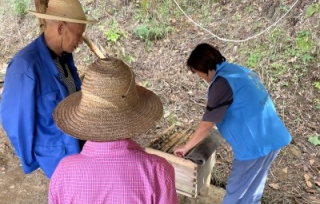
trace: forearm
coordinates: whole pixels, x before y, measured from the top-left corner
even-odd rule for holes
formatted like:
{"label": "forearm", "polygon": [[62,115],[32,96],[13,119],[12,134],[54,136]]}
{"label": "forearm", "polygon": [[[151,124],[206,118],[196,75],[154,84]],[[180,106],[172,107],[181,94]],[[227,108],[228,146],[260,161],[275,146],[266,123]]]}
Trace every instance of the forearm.
{"label": "forearm", "polygon": [[195,146],[207,136],[208,132],[212,129],[215,124],[212,122],[205,121],[201,121],[198,125],[193,135],[192,136],[188,141],[185,146],[188,150],[192,149]]}

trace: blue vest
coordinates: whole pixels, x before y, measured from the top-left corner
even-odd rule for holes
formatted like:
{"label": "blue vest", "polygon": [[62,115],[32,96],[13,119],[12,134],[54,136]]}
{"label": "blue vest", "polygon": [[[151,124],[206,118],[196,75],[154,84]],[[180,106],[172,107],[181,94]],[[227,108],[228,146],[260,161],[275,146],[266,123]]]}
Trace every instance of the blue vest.
{"label": "blue vest", "polygon": [[[290,143],[291,139],[290,134],[276,112],[274,105],[267,91],[256,73],[248,69],[235,64],[224,62],[217,66],[216,73],[211,84],[220,76],[227,80],[233,92],[233,102],[226,111],[223,121],[215,124],[221,134],[232,147],[235,159],[240,160],[250,160],[265,156],[274,150],[277,150]],[[210,85],[208,93],[210,93]]]}

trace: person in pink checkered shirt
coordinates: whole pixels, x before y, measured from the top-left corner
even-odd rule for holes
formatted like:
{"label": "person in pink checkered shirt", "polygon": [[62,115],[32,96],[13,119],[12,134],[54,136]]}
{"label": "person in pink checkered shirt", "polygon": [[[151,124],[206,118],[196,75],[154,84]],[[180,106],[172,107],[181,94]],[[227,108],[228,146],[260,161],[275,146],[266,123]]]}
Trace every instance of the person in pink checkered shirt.
{"label": "person in pink checkered shirt", "polygon": [[49,204],[100,204],[104,203],[109,204],[177,204],[178,200],[175,185],[174,168],[163,158],[146,153],[139,145],[130,138],[137,137],[153,127],[163,114],[163,106],[158,96],[146,88],[136,85],[134,74],[130,68],[120,60],[112,58],[98,60],[91,65],[86,73],[81,90],[70,95],[57,105],[53,115],[56,125],[64,132],[76,138],[87,141],[80,153],[65,157],[56,168],[50,181],[48,197]]}

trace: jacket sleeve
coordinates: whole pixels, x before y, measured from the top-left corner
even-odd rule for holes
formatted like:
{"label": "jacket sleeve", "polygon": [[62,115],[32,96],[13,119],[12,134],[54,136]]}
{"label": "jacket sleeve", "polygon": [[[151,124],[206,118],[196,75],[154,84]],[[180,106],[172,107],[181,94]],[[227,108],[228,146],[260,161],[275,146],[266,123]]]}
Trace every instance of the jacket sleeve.
{"label": "jacket sleeve", "polygon": [[2,98],[1,107],[1,113],[2,125],[14,148],[16,153],[20,158],[23,169],[25,173],[29,173],[38,168],[39,166],[36,161],[33,154],[34,129],[35,125],[35,102],[36,98],[35,93],[35,81],[31,77],[26,74],[26,71],[30,65],[24,60],[15,60],[10,63],[6,73]]}

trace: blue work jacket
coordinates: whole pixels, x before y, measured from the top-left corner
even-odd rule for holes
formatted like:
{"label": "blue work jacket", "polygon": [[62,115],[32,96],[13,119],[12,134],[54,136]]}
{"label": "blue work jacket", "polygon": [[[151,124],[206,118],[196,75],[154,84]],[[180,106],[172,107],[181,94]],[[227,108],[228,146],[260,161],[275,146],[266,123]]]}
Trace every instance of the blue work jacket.
{"label": "blue work jacket", "polygon": [[[68,89],[62,80],[62,76],[54,63],[47,47],[45,43],[43,34],[17,53],[9,64],[6,72],[1,104],[1,120],[3,128],[8,136],[14,148],[15,152],[20,158],[24,173],[30,173],[40,167],[49,179],[59,162],[64,157],[71,154],[79,153],[79,141],[76,139],[62,132],[55,124],[53,120],[53,112],[58,103],[68,95]],[[75,81],[77,91],[79,91],[81,83],[73,59],[72,54],[67,54],[67,61],[72,75]]]}
{"label": "blue work jacket", "polygon": [[[233,92],[233,102],[228,108],[222,121],[216,124],[218,129],[221,134],[232,147],[235,159],[240,160],[250,160],[265,156],[273,151],[281,148],[291,142],[291,136],[284,124],[277,114],[275,107],[267,91],[256,73],[244,67],[226,62],[224,62],[216,66],[216,73],[213,82],[220,76],[225,78],[228,82]],[[210,87],[208,92],[210,94]]]}

